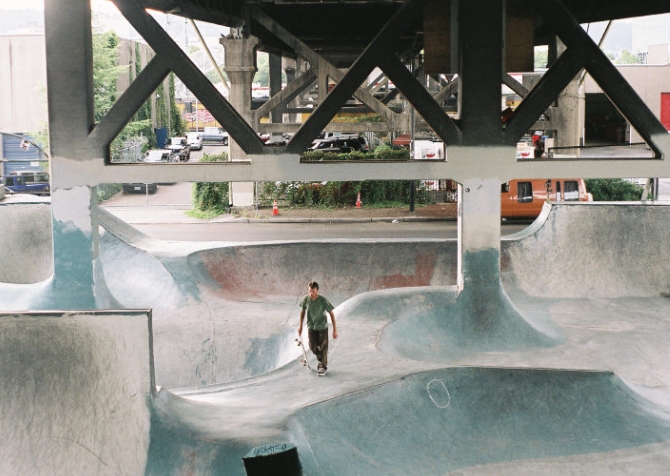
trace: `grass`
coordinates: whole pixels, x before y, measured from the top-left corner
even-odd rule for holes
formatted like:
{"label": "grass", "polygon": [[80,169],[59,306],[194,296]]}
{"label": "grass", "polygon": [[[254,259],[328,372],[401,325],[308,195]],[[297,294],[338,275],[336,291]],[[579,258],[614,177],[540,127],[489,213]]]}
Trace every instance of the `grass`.
{"label": "grass", "polygon": [[220,209],[212,209],[203,211],[192,209],[187,211],[186,212],[187,216],[194,218],[207,220],[215,218],[220,215],[226,212]]}

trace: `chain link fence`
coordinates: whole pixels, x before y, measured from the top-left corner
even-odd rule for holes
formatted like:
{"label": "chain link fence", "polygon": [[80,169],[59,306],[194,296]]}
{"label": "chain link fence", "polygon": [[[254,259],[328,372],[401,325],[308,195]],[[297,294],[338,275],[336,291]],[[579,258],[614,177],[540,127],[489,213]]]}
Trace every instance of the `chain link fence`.
{"label": "chain link fence", "polygon": [[142,136],[124,141],[122,148],[112,153],[112,163],[125,163],[140,162],[143,157],[142,148],[148,141],[147,137]]}

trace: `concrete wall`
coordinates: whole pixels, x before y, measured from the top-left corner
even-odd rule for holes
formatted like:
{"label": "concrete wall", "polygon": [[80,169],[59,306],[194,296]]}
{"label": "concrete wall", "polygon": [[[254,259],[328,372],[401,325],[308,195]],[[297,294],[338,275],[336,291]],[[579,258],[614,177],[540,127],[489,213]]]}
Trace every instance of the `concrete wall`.
{"label": "concrete wall", "polygon": [[10,283],[21,284],[34,283],[46,280],[53,274],[53,264],[51,216],[51,204],[38,198],[35,202],[18,203],[0,202],[0,214],[2,225],[0,229],[0,283]]}
{"label": "concrete wall", "polygon": [[[643,101],[656,117],[660,117],[660,104],[662,92],[670,92],[670,64],[650,65],[619,65],[618,70],[631,85]],[[585,82],[586,93],[602,93],[602,91],[595,81],[587,75]],[[639,134],[635,131],[631,129],[631,143],[643,142]]]}
{"label": "concrete wall", "polygon": [[0,95],[3,99],[0,103],[0,132],[31,132],[46,128],[47,116],[46,85],[46,60],[44,40],[44,35],[26,35],[24,36],[0,36],[0,67]]}
{"label": "concrete wall", "polygon": [[[32,35],[0,36],[0,62],[3,66],[0,70],[0,126],[0,132],[34,132],[44,129],[47,123],[46,72],[45,35]],[[120,39],[119,65],[130,65],[134,70],[135,41]],[[125,91],[129,85],[129,73],[125,71],[118,76],[117,87],[119,92]],[[142,66],[146,64],[154,55],[152,50],[145,44],[140,44]],[[168,84],[167,78],[164,84],[167,92]]]}

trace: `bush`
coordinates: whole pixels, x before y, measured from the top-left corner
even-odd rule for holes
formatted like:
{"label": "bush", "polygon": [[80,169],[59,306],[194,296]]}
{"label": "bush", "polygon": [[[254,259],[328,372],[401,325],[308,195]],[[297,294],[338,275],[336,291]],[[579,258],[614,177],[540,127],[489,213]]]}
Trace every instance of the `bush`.
{"label": "bush", "polygon": [[106,183],[95,186],[95,192],[97,199],[97,203],[101,203],[107,200],[122,190],[122,185],[113,183]]}
{"label": "bush", "polygon": [[304,152],[301,156],[301,160],[307,162],[330,161],[363,161],[367,160],[394,161],[409,160],[409,150],[404,148],[400,149],[394,149],[387,145],[381,145],[376,148],[374,152],[370,152],[354,151],[346,153],[341,153],[325,152],[317,150]]}
{"label": "bush", "polygon": [[[410,182],[405,180],[396,181],[378,181],[344,182],[335,181],[321,182],[266,182],[260,188],[259,205],[264,206],[270,206],[275,198],[287,206],[313,206],[334,207],[349,206],[355,203],[359,192],[366,206],[381,206],[402,203],[409,204]],[[429,198],[426,190],[420,188],[416,190],[415,203],[427,203]]]}
{"label": "bush", "polygon": [[[226,181],[222,183],[208,182],[203,183],[199,182],[193,184],[193,206],[195,211],[213,214],[220,214],[226,212],[229,206],[229,185]],[[226,153],[216,155],[204,154],[199,162],[228,162],[228,157]]]}
{"label": "bush", "polygon": [[587,191],[591,193],[594,201],[637,201],[641,200],[643,188],[638,185],[621,179],[585,179]]}

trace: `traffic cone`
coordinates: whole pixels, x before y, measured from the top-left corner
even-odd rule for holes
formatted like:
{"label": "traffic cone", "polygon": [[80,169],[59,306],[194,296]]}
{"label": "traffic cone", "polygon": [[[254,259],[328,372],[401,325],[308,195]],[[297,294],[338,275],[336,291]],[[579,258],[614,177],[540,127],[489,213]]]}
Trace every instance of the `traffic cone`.
{"label": "traffic cone", "polygon": [[358,194],[356,204],[356,208],[360,209],[362,205],[362,204],[360,196],[360,192],[358,192]]}
{"label": "traffic cone", "polygon": [[279,215],[278,204],[277,206],[277,201],[278,200],[274,199],[272,215],[275,216]]}

